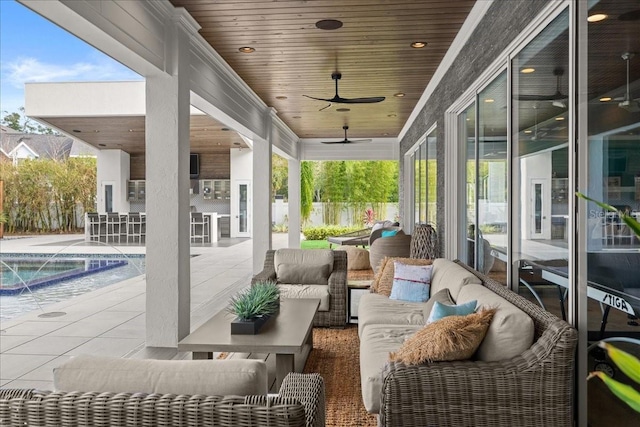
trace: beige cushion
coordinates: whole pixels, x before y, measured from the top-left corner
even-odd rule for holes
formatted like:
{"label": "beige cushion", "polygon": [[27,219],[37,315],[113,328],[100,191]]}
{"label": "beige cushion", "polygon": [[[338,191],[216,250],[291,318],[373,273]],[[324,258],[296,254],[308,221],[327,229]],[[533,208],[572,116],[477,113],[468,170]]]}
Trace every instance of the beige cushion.
{"label": "beige cushion", "polygon": [[390,354],[390,360],[410,365],[422,364],[427,362],[465,360],[471,358],[483,340],[495,311],[493,308],[464,316],[448,316],[426,325],[405,341],[398,351]]}
{"label": "beige cushion", "polygon": [[326,264],[330,266],[329,273],[333,272],[333,266],[334,260],[333,251],[329,249],[301,249],[283,248],[275,251],[274,256],[274,267],[277,273],[278,271],[278,266],[283,263],[288,264],[322,265]]}
{"label": "beige cushion", "polygon": [[452,299],[449,290],[445,288],[436,293],[431,295],[429,299],[423,306],[423,315],[425,324],[427,320],[436,301],[446,305],[455,305],[455,303]]}
{"label": "beige cushion", "polygon": [[320,305],[317,311],[329,311],[330,305],[330,294],[328,285],[279,284],[280,294],[280,298],[315,298],[320,299]]}
{"label": "beige cushion", "polygon": [[479,348],[476,355],[479,360],[492,361],[507,359],[520,354],[532,346],[535,331],[533,320],[524,312],[503,298],[481,285],[472,284],[463,287],[458,295],[457,304],[461,304],[476,299],[479,307],[497,308],[496,312],[485,338]]}
{"label": "beige cushion", "polygon": [[406,265],[428,265],[432,264],[432,260],[424,259],[418,259],[395,257],[386,257],[379,266],[381,266],[375,276],[372,285],[373,292],[375,292],[386,296],[390,296],[393,285],[394,275],[395,271],[394,264],[394,260]]}
{"label": "beige cushion", "polygon": [[64,391],[81,391],[178,394],[195,395],[266,395],[268,391],[267,366],[262,360],[156,360],[134,359],[82,355],[73,358],[54,369],[54,389]]}
{"label": "beige cushion", "polygon": [[383,295],[372,293],[368,293],[361,296],[358,305],[358,331],[361,337],[362,331],[367,325],[424,325],[423,311],[423,308],[426,303],[419,303],[396,300],[392,300]]}
{"label": "beige cushion", "polygon": [[329,276],[329,265],[315,265],[293,264],[283,263],[278,265],[277,276],[277,282],[287,284],[323,285],[327,285]]}
{"label": "beige cushion", "polygon": [[405,340],[424,326],[418,325],[408,325],[404,326],[394,325],[369,325],[364,331],[360,341],[360,369],[362,398],[366,410],[371,413],[378,413],[380,408],[380,396],[382,388],[382,371],[389,358],[389,353],[398,350]]}
{"label": "beige cushion", "polygon": [[346,245],[344,246],[339,246],[334,250],[339,250],[346,251],[347,255],[347,270],[366,270],[370,269],[369,253],[366,249],[360,248],[353,246]]}
{"label": "beige cushion", "polygon": [[482,283],[479,278],[459,265],[453,262],[443,258],[438,258],[433,261],[433,270],[431,284],[431,294],[436,293],[444,288],[448,288],[454,301],[458,302],[458,294],[461,288],[466,285],[471,283],[478,284]]}

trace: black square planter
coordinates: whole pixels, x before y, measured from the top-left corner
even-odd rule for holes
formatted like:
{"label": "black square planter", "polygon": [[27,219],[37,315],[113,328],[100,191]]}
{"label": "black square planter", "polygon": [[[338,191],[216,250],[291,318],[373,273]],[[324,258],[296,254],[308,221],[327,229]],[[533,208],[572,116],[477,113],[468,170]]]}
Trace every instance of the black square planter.
{"label": "black square planter", "polygon": [[266,324],[271,317],[270,315],[266,316],[258,317],[251,320],[242,320],[236,317],[231,323],[231,334],[236,334],[253,335],[257,334],[262,327]]}

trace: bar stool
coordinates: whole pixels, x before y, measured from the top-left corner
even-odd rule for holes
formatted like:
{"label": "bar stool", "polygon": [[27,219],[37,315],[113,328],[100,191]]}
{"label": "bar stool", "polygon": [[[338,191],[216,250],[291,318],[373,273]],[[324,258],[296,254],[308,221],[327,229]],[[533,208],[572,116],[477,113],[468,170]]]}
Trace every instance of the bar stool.
{"label": "bar stool", "polygon": [[115,243],[117,238],[117,243],[121,243],[121,236],[127,236],[126,229],[127,225],[126,218],[118,213],[107,213],[107,224],[106,237],[108,243],[110,241]]}
{"label": "bar stool", "polygon": [[140,213],[129,213],[127,217],[127,242],[142,243],[142,218]]}
{"label": "bar stool", "polygon": [[89,241],[100,241],[100,227],[101,223],[99,214],[95,212],[87,213],[87,220],[89,227]]}
{"label": "bar stool", "polygon": [[199,238],[201,243],[205,243],[208,238],[209,233],[208,230],[208,218],[204,217],[201,212],[195,212],[191,214],[191,242],[195,243]]}

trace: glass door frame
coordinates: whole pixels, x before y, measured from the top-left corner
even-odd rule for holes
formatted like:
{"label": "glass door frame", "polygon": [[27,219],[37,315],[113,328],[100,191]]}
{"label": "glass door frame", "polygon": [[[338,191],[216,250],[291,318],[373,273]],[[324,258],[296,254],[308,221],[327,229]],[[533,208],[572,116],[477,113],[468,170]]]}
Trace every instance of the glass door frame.
{"label": "glass door frame", "polygon": [[[237,237],[251,237],[252,213],[251,184],[251,180],[236,180],[234,183],[237,200],[231,200],[234,205],[233,210],[234,214],[232,224],[232,236]],[[241,193],[240,189],[243,185],[247,187],[247,199],[246,201],[247,205],[245,210],[246,214],[246,231],[241,231],[241,212],[240,208],[241,198]]]}

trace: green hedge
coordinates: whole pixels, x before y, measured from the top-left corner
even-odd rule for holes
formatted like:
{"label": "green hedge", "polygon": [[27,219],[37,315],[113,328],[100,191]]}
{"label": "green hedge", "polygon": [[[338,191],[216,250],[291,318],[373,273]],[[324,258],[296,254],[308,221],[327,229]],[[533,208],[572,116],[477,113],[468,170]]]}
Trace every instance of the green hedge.
{"label": "green hedge", "polygon": [[326,226],[308,227],[302,230],[306,240],[324,240],[330,236],[335,236],[343,234],[361,229],[361,227],[346,226],[328,225],[324,225]]}

